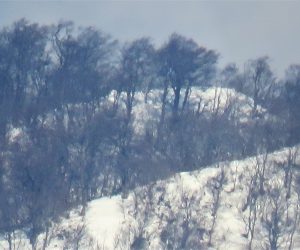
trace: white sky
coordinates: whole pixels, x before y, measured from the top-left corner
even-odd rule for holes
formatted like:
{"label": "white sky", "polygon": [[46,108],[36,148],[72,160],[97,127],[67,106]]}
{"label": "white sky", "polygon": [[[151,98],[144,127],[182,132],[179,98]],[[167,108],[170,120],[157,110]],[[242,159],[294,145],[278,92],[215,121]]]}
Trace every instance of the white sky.
{"label": "white sky", "polygon": [[201,45],[218,51],[221,55],[220,64],[223,65],[229,62],[235,62],[241,65],[248,59],[266,55],[270,56],[273,68],[281,76],[290,63],[300,63],[300,1],[227,1],[223,0],[217,1],[100,1],[47,1],[43,0],[37,1],[0,1],[0,27],[6,26],[23,17],[29,20],[47,24],[54,23],[60,20],[73,20],[78,26],[95,26],[123,41],[130,40],[144,36],[151,36],[154,42],[158,45],[167,40],[168,36],[175,31],[190,38],[194,39]]}

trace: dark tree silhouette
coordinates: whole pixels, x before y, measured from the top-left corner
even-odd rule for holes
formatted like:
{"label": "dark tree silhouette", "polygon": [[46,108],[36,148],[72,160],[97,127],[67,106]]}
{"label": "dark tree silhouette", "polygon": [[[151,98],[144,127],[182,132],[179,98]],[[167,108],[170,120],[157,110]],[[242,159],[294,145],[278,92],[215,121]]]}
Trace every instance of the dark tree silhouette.
{"label": "dark tree silhouette", "polygon": [[217,61],[218,55],[213,51],[200,46],[194,41],[177,34],[172,34],[169,39],[169,41],[158,51],[161,65],[161,74],[164,78],[164,82],[169,82],[174,94],[173,107],[173,115],[176,116],[179,109],[181,90],[185,87],[184,101],[183,99],[182,110],[183,110],[188,99],[192,86],[199,85],[205,86],[215,73],[215,64]]}

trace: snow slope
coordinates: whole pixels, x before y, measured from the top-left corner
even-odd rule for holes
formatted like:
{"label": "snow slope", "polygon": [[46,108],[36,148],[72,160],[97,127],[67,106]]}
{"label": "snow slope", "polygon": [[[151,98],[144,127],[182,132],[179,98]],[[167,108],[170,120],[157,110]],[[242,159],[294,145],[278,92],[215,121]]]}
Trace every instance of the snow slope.
{"label": "snow slope", "polygon": [[[250,240],[245,237],[246,224],[250,208],[244,209],[251,184],[251,177],[255,174],[255,170],[265,162],[265,189],[275,190],[279,186],[281,194],[278,199],[287,192],[283,186],[284,172],[279,166],[288,160],[289,155],[296,155],[300,148],[295,148],[286,148],[268,155],[264,154],[238,161],[224,162],[196,171],[179,173],[168,179],[159,181],[136,189],[129,193],[127,197],[123,198],[119,195],[110,197],[106,197],[89,202],[84,216],[81,215],[81,208],[72,210],[67,217],[62,218],[60,222],[52,225],[47,249],[101,249],[166,249],[173,236],[178,238],[182,237],[182,226],[185,221],[189,221],[190,237],[187,244],[202,244],[205,249],[223,249],[230,250],[247,249]],[[215,214],[216,222],[212,234],[212,244],[208,248],[209,230],[212,226],[212,209],[214,205],[214,188],[222,173],[224,173],[222,184],[219,206]],[[256,234],[253,243],[253,249],[269,249],[266,229],[259,217],[255,229]],[[300,249],[300,233],[299,226],[295,233],[293,249]],[[261,198],[260,206],[266,208],[271,205],[268,197],[265,193]],[[295,187],[293,185],[291,197],[289,201],[290,207],[297,202]],[[19,242],[19,249],[30,249],[28,242],[25,238]],[[287,240],[284,235],[279,239],[282,243],[280,249],[287,249]],[[293,179],[300,176],[299,164],[295,168]],[[38,250],[42,246],[44,234],[39,237]],[[8,249],[6,242],[2,240],[0,244],[1,249]],[[299,156],[294,162],[300,164]],[[200,249],[198,248],[188,247],[184,249]],[[142,239],[140,243],[137,239]]]}
{"label": "snow slope", "polygon": [[[191,88],[186,108],[207,116],[213,115],[221,115],[225,112],[229,112],[230,119],[240,123],[246,123],[249,119],[253,119],[252,112],[254,103],[253,99],[232,89],[228,88],[214,87],[205,88],[195,87]],[[135,134],[140,135],[144,134],[146,128],[158,123],[161,112],[163,90],[157,89],[153,89],[148,94],[138,91],[135,94],[132,113],[133,121],[132,121]],[[85,103],[83,104],[72,104],[66,105],[63,109],[63,114],[61,114],[55,109],[39,118],[41,125],[50,128],[55,129],[56,120],[56,116],[63,116],[64,125],[67,130],[70,123],[74,121],[74,117],[69,117],[76,114],[76,122],[80,127],[87,122],[87,113],[91,112],[96,115],[101,109],[93,104]],[[26,140],[26,129],[19,127],[17,128],[11,127],[8,133],[9,141],[12,142],[18,140]],[[118,92],[112,91],[108,96],[100,101],[101,105],[113,105]],[[120,112],[125,112],[126,95],[123,91],[119,96],[118,105]],[[172,111],[173,93],[170,88],[168,91],[166,110]],[[265,109],[258,105],[257,112],[259,115],[267,117],[267,113]],[[181,91],[180,105],[182,105],[185,92]]]}
{"label": "snow slope", "polygon": [[[219,115],[230,109],[230,111],[232,118],[240,122],[247,122],[251,116],[254,102],[253,99],[241,93],[235,91],[234,89],[217,87],[212,87],[205,89],[194,87],[191,90],[187,107],[188,108],[196,112],[201,112],[206,115],[214,113]],[[147,125],[157,121],[160,117],[161,107],[162,104],[161,99],[163,94],[162,90],[154,89],[149,92],[147,96],[142,92],[137,92],[135,95],[133,109],[133,125],[136,134],[143,134]],[[167,107],[170,111],[173,98],[173,91],[169,89],[167,97]],[[120,107],[125,109],[126,96],[123,92],[120,97]],[[112,91],[108,98],[108,103],[113,103],[116,92]],[[265,109],[258,105],[258,113],[265,114]],[[180,105],[182,104],[184,97],[184,91],[181,91]]]}
{"label": "snow slope", "polygon": [[[91,249],[96,249],[96,245],[102,249],[128,249],[135,244],[135,239],[142,235],[144,242],[143,249],[165,249],[167,242],[162,239],[166,228],[172,233],[172,226],[167,226],[168,222],[173,220],[184,221],[189,213],[190,222],[199,232],[203,229],[211,228],[213,199],[212,187],[217,177],[224,171],[225,177],[220,196],[220,205],[216,214],[216,223],[212,235],[212,244],[209,249],[246,249],[250,241],[243,236],[245,232],[248,210],[243,211],[249,188],[249,182],[255,171],[258,162],[262,163],[267,155],[263,154],[258,157],[251,157],[241,161],[225,162],[196,171],[179,173],[169,179],[160,181],[137,189],[129,193],[128,197],[124,199],[120,196],[107,197],[92,201],[88,205],[85,217],[74,215],[77,219],[71,217],[67,220],[63,220],[60,226],[67,230],[78,227],[79,220],[85,227],[87,236],[82,238],[83,244],[80,249],[87,249],[87,239],[89,239]],[[286,148],[267,156],[265,180],[265,186],[273,188],[277,185],[282,186],[282,171],[277,165],[287,160],[288,154],[296,152],[297,148]],[[256,235],[253,243],[254,249],[267,249],[266,231],[259,220],[255,229]],[[49,245],[49,249],[62,249],[64,239],[57,240],[57,236]],[[296,235],[293,249],[300,249],[299,232],[299,227]],[[281,249],[286,249],[284,236]],[[203,235],[203,242],[208,240],[208,235]],[[290,199],[294,201],[294,190]],[[180,232],[180,228],[177,224],[176,231]],[[295,174],[300,172],[297,168]],[[267,201],[267,197],[262,199]],[[266,208],[269,203],[265,203]]]}

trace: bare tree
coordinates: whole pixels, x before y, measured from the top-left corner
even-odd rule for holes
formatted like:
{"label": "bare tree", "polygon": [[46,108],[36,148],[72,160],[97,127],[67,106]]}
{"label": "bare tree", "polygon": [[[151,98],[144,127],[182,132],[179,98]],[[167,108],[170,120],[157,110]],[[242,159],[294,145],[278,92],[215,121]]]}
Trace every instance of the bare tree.
{"label": "bare tree", "polygon": [[279,164],[279,166],[284,172],[284,188],[287,190],[286,197],[288,200],[291,196],[291,192],[292,184],[294,176],[294,172],[295,170],[298,153],[298,149],[294,149],[296,150],[290,148],[288,151],[287,160]]}
{"label": "bare tree", "polygon": [[286,195],[282,194],[282,189],[285,187],[277,181],[272,181],[267,191],[266,196],[264,207],[261,220],[263,228],[267,231],[268,249],[275,250],[280,249],[278,248],[286,244],[289,249],[292,249],[293,241],[294,234],[299,220],[299,207],[298,200],[294,203],[286,199]]}
{"label": "bare tree", "polygon": [[176,34],[172,34],[169,40],[159,51],[159,57],[162,63],[161,68],[161,75],[169,82],[174,94],[173,107],[173,115],[176,116],[179,109],[181,92],[184,87],[185,89],[184,99],[182,103],[182,110],[184,110],[186,104],[191,90],[191,87],[195,85],[203,85],[207,84],[214,74],[215,70],[215,65],[218,56],[215,52],[199,46],[192,40]]}
{"label": "bare tree", "polygon": [[212,238],[216,224],[218,213],[219,207],[220,209],[221,199],[221,194],[223,190],[223,187],[226,181],[225,172],[224,168],[222,167],[221,166],[220,173],[218,173],[216,177],[213,177],[210,181],[209,179],[208,186],[209,189],[212,193],[212,207],[211,212],[212,220],[209,232],[208,246],[212,246]]}
{"label": "bare tree", "polygon": [[251,174],[250,181],[248,185],[248,190],[247,195],[246,202],[242,209],[243,212],[247,210],[247,215],[243,218],[246,228],[245,238],[249,238],[250,236],[249,243],[249,250],[251,250],[254,237],[255,229],[259,214],[259,201],[260,189],[259,182],[260,184],[259,177],[259,168],[256,168],[254,174]]}
{"label": "bare tree", "polygon": [[253,108],[252,112],[256,116],[258,104],[265,104],[272,93],[273,88],[275,79],[271,70],[268,62],[269,58],[267,57],[261,57],[254,60],[250,60],[246,66],[246,70],[245,72],[248,83],[247,88],[251,97],[253,98]]}
{"label": "bare tree", "polygon": [[163,215],[162,213],[159,217],[163,219],[164,226],[160,234],[160,238],[163,244],[164,249],[203,249],[204,245],[204,236],[206,233],[206,229],[204,228],[201,204],[202,197],[180,186],[179,189],[180,194],[178,198],[173,197],[179,205],[177,206],[172,205],[173,200],[165,200],[165,208],[168,212]]}
{"label": "bare tree", "polygon": [[136,40],[129,44],[125,45],[122,51],[122,55],[119,67],[118,76],[117,80],[119,81],[119,92],[125,92],[126,96],[125,104],[126,104],[127,119],[130,120],[134,101],[135,97],[136,91],[148,89],[149,85],[154,73],[154,48],[152,44],[148,38],[143,38]]}
{"label": "bare tree", "polygon": [[262,195],[265,193],[264,186],[264,185],[266,178],[267,165],[268,157],[268,152],[266,152],[261,155],[256,155],[256,157],[255,172],[256,172],[258,176],[259,194]]}
{"label": "bare tree", "polygon": [[283,91],[284,98],[287,105],[286,109],[285,110],[287,114],[287,125],[289,132],[288,144],[292,145],[296,143],[299,143],[300,137],[299,129],[300,127],[300,117],[297,106],[299,108],[300,100],[300,65],[298,64],[292,64],[286,71],[285,82],[286,80],[285,87],[285,91]]}

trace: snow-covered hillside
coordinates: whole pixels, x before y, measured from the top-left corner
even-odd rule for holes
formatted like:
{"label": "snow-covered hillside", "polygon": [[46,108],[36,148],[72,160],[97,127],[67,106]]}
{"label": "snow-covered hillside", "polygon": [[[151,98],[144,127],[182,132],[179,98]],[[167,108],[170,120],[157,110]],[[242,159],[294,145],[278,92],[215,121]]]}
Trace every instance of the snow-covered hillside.
{"label": "snow-covered hillside", "polygon": [[[207,115],[215,114],[220,115],[225,112],[230,112],[230,117],[242,123],[248,121],[252,114],[253,106],[253,99],[241,93],[235,91],[234,89],[217,87],[212,87],[205,89],[197,87],[193,87],[190,92],[189,96],[189,100],[187,104],[188,108],[194,111]],[[133,109],[133,118],[134,116],[133,126],[137,134],[142,134],[144,131],[146,126],[154,122],[158,122],[160,115],[162,102],[161,99],[163,94],[162,90],[153,89],[146,95],[142,92],[137,92],[135,95]],[[167,108],[171,109],[173,95],[172,90],[169,90],[167,97]],[[113,103],[116,95],[116,91],[112,91],[108,98],[108,103]],[[121,102],[120,103],[125,110],[126,96],[123,92],[120,97]],[[264,115],[267,111],[258,105],[257,112]],[[184,98],[184,90],[181,93],[181,103]]]}
{"label": "snow-covered hillside", "polygon": [[0,30],[0,250],[144,250],[244,249],[253,250],[300,249],[300,66],[293,64],[288,68],[284,77],[278,80],[267,55],[246,61],[243,68],[233,63],[219,67],[219,52],[200,45],[193,39],[174,33],[159,47],[155,46],[149,37],[144,37],[124,43],[93,27],[78,27],[70,20],[47,26],[22,19]]}
{"label": "snow-covered hillside", "polygon": [[[72,210],[66,217],[62,217],[59,222],[52,223],[51,229],[48,233],[46,242],[44,241],[46,234],[40,235],[37,248],[40,249],[47,245],[47,249],[187,249],[199,249],[199,247],[215,249],[246,249],[251,238],[249,234],[253,212],[253,205],[249,200],[253,199],[253,194],[262,190],[256,190],[259,183],[263,182],[264,192],[255,198],[255,209],[260,210],[259,219],[255,218],[253,246],[258,249],[263,249],[268,245],[266,224],[262,219],[265,211],[269,211],[267,194],[272,193],[274,188],[279,188],[285,196],[287,191],[287,183],[283,183],[283,177],[286,173],[283,162],[290,162],[289,157],[295,156],[296,149],[285,149],[268,155],[264,154],[239,161],[217,163],[197,171],[180,173],[166,180],[162,180],[136,189],[129,193],[127,197],[116,196],[106,197],[89,202],[83,214],[82,208]],[[212,87],[205,90],[193,88],[190,94],[188,106],[193,110],[207,116],[213,115],[220,115],[225,112],[230,112],[229,116],[236,122],[242,123],[252,119],[253,101],[252,99],[231,89]],[[143,134],[148,124],[157,123],[161,113],[161,98],[162,92],[158,90],[152,90],[146,95],[137,91],[133,107],[133,125],[136,135]],[[293,171],[291,194],[286,203],[288,218],[298,211],[299,199],[295,183],[298,171]],[[20,128],[11,128],[9,141],[13,142],[26,139],[26,133]],[[16,249],[29,249],[29,243],[25,236],[18,235],[19,241]],[[54,122],[50,112],[44,121],[46,126],[52,126]],[[84,107],[80,105],[68,106],[69,110],[84,112]],[[108,105],[112,104],[116,93],[112,92],[108,99],[104,100]],[[125,95],[121,94],[119,101],[121,108],[125,109]],[[167,108],[171,109],[172,95],[169,91]],[[281,236],[280,240],[288,242],[289,232]],[[0,248],[8,248],[4,238],[0,243]],[[263,108],[258,107],[258,113],[267,115]],[[67,128],[69,118],[66,113],[64,120]],[[295,245],[300,248],[300,244],[295,236]],[[280,194],[278,198],[283,199]]]}
{"label": "snow-covered hillside", "polygon": [[[262,154],[239,161],[223,162],[197,171],[180,173],[166,180],[162,180],[136,189],[123,198],[119,195],[110,197],[106,197],[89,202],[84,216],[80,215],[80,209],[71,211],[68,217],[53,225],[49,242],[48,249],[100,249],[197,249],[201,248],[206,249],[247,249],[250,241],[250,233],[246,237],[247,229],[255,222],[254,226],[253,249],[270,249],[269,235],[272,216],[278,215],[278,241],[279,249],[289,249],[290,237],[294,231],[292,249],[300,249],[299,214],[300,187],[298,182],[300,177],[299,160],[296,156],[299,148],[286,148],[271,154]],[[291,171],[291,188],[289,196],[287,196],[289,183],[284,183],[288,163],[293,167]],[[260,189],[260,180],[263,184],[263,193]],[[26,240],[21,248],[26,249]],[[0,246],[5,249],[5,242]],[[40,235],[41,243],[44,235]],[[256,218],[252,216],[256,211]],[[256,197],[254,204],[252,198]],[[281,202],[277,205],[276,200]]]}
{"label": "snow-covered hillside", "polygon": [[[204,89],[197,87],[192,87],[187,104],[187,108],[200,113],[206,116],[215,115],[221,115],[226,111],[229,118],[240,123],[245,123],[253,118],[252,113],[254,104],[253,99],[230,88],[215,87],[211,87]],[[142,92],[135,92],[132,114],[134,120],[132,121],[135,134],[140,135],[144,133],[147,126],[153,126],[153,124],[157,124],[160,118],[163,91],[158,89],[152,89],[147,95]],[[84,104],[69,104],[64,107],[63,117],[65,129],[68,129],[70,123],[77,123],[80,127],[87,122],[87,113],[94,109],[93,114],[99,112],[99,107],[94,107],[93,104],[86,103]],[[8,132],[9,142],[17,141],[24,145],[27,138],[23,127],[10,127]],[[56,109],[43,116],[39,116],[39,121],[43,126],[55,129],[56,117],[58,112]],[[113,90],[108,96],[100,101],[101,105],[113,105],[117,92]],[[125,111],[126,95],[123,91],[118,98],[118,107],[121,111]],[[171,110],[173,95],[172,90],[168,90],[166,109]],[[258,105],[257,112],[260,116],[266,118],[269,116],[265,109]],[[184,91],[182,91],[180,100],[183,101],[184,97]],[[75,122],[72,117],[75,113],[77,117]]]}

